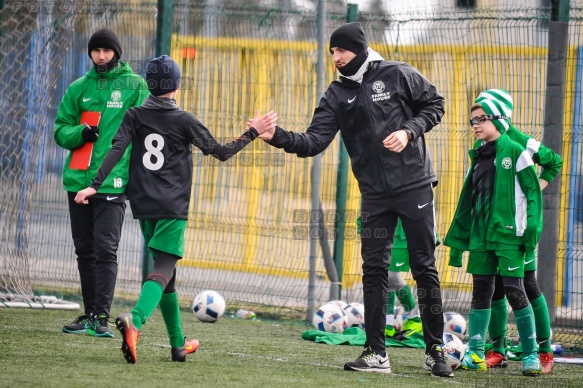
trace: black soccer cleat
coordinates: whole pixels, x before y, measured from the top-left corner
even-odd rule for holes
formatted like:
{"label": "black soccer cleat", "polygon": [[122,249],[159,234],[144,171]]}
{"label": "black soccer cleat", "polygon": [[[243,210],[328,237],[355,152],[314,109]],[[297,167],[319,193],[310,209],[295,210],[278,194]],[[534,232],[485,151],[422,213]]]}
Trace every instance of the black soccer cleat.
{"label": "black soccer cleat", "polygon": [[172,361],[183,362],[186,360],[186,355],[196,352],[199,346],[199,341],[195,339],[188,339],[187,340],[185,336],[185,342],[184,346],[180,347],[172,347],[171,349]]}

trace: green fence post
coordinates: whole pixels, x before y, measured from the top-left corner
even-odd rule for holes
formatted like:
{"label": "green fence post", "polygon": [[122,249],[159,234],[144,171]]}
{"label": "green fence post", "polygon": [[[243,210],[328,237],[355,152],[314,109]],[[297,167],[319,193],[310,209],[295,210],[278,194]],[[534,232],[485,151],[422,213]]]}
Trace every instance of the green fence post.
{"label": "green fence post", "polygon": [[[158,0],[157,5],[157,9],[158,13],[157,18],[156,44],[155,49],[155,56],[170,55],[171,51],[171,39],[173,27],[174,0]],[[154,263],[152,257],[149,252],[146,244],[144,240],[142,251],[142,283],[144,283],[151,272],[152,272]]]}
{"label": "green fence post", "polygon": [[170,55],[171,47],[171,39],[173,27],[174,0],[158,0],[157,5],[158,14],[157,17],[156,50],[156,57],[163,55]]}
{"label": "green fence post", "polygon": [[[569,37],[568,33],[569,21],[569,0],[551,0],[551,19],[549,24],[548,43],[548,52],[544,124],[544,144],[553,151],[561,155],[563,146],[563,136],[566,75],[566,62]],[[543,191],[543,235],[546,237],[540,240],[538,252],[538,263],[537,278],[547,303],[551,322],[554,323],[556,316],[557,275],[558,227],[560,209],[561,185],[561,174]]]}
{"label": "green fence post", "polygon": [[[337,178],[336,205],[335,232],[335,237],[333,255],[334,263],[337,271],[338,281],[338,299],[342,300],[342,284],[343,262],[345,235],[346,219],[347,189],[348,181],[349,157],[344,143],[342,137],[340,139],[340,151]],[[357,20],[358,16],[358,3],[348,2],[346,22],[353,22]]]}

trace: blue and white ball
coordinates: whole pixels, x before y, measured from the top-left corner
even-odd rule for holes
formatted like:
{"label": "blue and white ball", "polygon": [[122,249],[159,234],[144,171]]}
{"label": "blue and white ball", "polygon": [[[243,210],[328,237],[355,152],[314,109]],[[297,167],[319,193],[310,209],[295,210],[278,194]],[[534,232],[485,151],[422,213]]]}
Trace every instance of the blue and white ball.
{"label": "blue and white ball", "polygon": [[321,331],[333,333],[341,333],[348,328],[348,318],[343,310],[338,306],[334,304],[327,304],[320,307],[315,313],[313,317],[312,323],[315,328]]}
{"label": "blue and white ball", "polygon": [[196,318],[202,322],[215,322],[224,315],[226,306],[225,301],[221,295],[216,292],[211,290],[200,292],[194,299],[192,309]]}
{"label": "blue and white ball", "polygon": [[460,314],[456,312],[445,312],[444,315],[444,333],[450,333],[456,336],[461,340],[465,338],[467,330],[467,323],[464,317]]}
{"label": "blue and white ball", "polygon": [[357,327],[363,330],[365,329],[364,312],[364,305],[360,303],[355,302],[347,305],[344,309],[344,311],[348,319],[348,327]]}
{"label": "blue and white ball", "polygon": [[443,348],[445,356],[446,362],[452,369],[456,369],[460,367],[466,352],[465,346],[461,340],[456,335],[449,333],[443,333],[443,339],[444,343]]}
{"label": "blue and white ball", "polygon": [[347,303],[341,300],[333,300],[326,303],[327,304],[333,304],[338,306],[342,309],[344,309],[347,305]]}

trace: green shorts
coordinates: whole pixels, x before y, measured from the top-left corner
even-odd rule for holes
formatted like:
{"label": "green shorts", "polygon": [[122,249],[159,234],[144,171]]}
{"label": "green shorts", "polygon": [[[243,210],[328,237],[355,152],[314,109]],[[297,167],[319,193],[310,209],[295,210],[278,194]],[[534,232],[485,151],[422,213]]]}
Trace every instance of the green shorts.
{"label": "green shorts", "polygon": [[525,266],[524,270],[525,272],[530,271],[536,271],[537,267],[537,262],[536,258],[532,257],[533,258],[525,258]]}
{"label": "green shorts", "polygon": [[393,248],[391,252],[391,263],[388,269],[393,272],[409,272],[410,270],[409,260],[409,256],[407,248]]}
{"label": "green shorts", "polygon": [[494,275],[499,274],[503,276],[523,278],[524,276],[524,255],[524,251],[510,251],[505,250],[501,251],[470,251],[467,267],[467,272],[471,274],[480,275]]}
{"label": "green shorts", "polygon": [[183,258],[184,235],[187,223],[187,220],[177,219],[145,220],[139,220],[141,230],[150,254],[155,258],[155,250],[165,252]]}

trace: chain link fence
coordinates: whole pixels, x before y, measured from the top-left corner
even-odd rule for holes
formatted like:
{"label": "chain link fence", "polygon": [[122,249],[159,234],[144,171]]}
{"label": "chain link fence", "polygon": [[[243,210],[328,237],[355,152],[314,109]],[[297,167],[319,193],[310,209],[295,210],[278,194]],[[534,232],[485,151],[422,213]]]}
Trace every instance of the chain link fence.
{"label": "chain link fence", "polygon": [[[0,96],[0,290],[8,298],[30,299],[43,288],[78,290],[79,284],[61,175],[66,152],[54,145],[52,130],[58,104],[68,85],[92,67],[85,47],[92,32],[103,27],[114,29],[123,45],[123,58],[142,76],[145,63],[155,55],[157,2],[7,2],[0,12],[0,77],[3,92]],[[427,136],[440,183],[436,189],[438,232],[443,236],[449,226],[469,161],[466,153],[474,137],[467,124],[468,108],[481,89],[504,87],[514,96],[514,125],[543,141],[549,9],[525,0],[514,6],[469,7],[445,7],[428,2],[422,6],[383,1],[363,2],[359,17],[371,46],[386,59],[410,62],[428,77],[447,99],[444,121]],[[185,258],[180,263],[178,286],[181,294],[191,298],[203,289],[215,289],[228,301],[304,311],[307,304],[309,264],[310,177],[311,159],[300,159],[256,141],[237,157],[222,165],[194,150],[195,172]],[[183,68],[183,84],[178,97],[179,105],[195,114],[222,143],[239,135],[254,110],[277,110],[281,127],[301,132],[307,128],[316,105],[317,19],[315,2],[266,1],[260,2],[198,1],[174,1],[171,54]],[[581,78],[583,71],[582,4],[571,2],[565,107],[564,149],[560,150],[565,161],[561,174],[561,218],[551,227],[559,229],[556,331],[579,333],[583,326],[583,226],[581,123]],[[343,299],[350,302],[362,300],[360,244],[355,230],[360,201],[357,185],[351,175],[348,187],[348,214],[343,267]],[[143,247],[139,229],[128,210],[119,252],[118,292],[136,293],[140,290]],[[439,246],[437,254],[447,310],[469,311],[470,277],[461,270],[447,267],[447,249]],[[333,244],[336,198],[336,178],[340,146],[337,138],[322,156],[321,199],[326,229]],[[326,37],[346,19],[346,4],[342,1],[327,1]],[[317,262],[316,299],[322,303],[329,299],[330,284],[323,261]],[[325,56],[325,86],[337,76],[330,56]],[[581,345],[578,334],[566,339]]]}

